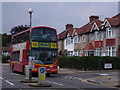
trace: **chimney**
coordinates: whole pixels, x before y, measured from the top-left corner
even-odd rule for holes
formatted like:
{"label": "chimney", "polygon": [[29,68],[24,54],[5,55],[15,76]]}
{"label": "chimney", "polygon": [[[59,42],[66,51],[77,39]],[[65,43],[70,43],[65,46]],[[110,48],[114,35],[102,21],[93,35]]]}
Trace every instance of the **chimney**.
{"label": "chimney", "polygon": [[73,25],[71,24],[67,24],[66,26],[66,30],[69,28],[73,28]]}
{"label": "chimney", "polygon": [[89,17],[89,21],[91,22],[98,19],[100,18],[97,16],[93,16],[93,15]]}

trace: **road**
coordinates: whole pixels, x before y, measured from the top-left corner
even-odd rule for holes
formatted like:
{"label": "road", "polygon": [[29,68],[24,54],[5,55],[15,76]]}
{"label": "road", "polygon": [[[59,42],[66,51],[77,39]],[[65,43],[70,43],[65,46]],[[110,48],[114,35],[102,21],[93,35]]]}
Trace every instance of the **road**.
{"label": "road", "polygon": [[[52,75],[49,77],[47,77],[45,82],[52,85],[52,87],[45,87],[43,88],[48,89],[52,88],[52,90],[57,89],[55,88],[60,89],[65,89],[65,90],[67,89],[72,90],[70,89],[76,90],[74,89],[79,90],[94,90],[99,89],[106,90],[106,87],[107,89],[108,90],[118,90],[115,88],[107,87],[101,85],[92,84],[84,81],[86,78],[90,78],[95,77],[99,74],[96,73],[88,72],[87,73],[85,72],[76,72],[64,69],[60,69],[58,74],[56,75]],[[18,90],[16,89],[21,90],[30,90],[28,89],[33,90],[31,89],[37,90],[38,88],[38,87],[32,87],[28,85],[30,83],[22,83],[19,81],[24,80],[25,76],[20,73],[16,72],[17,73],[13,73],[9,68],[9,64],[4,64],[0,65],[2,66],[2,76],[0,76],[0,80],[2,80],[2,86],[3,90],[6,90],[7,87],[7,90],[12,88],[12,90]],[[36,80],[39,78],[35,77],[33,77],[31,78]],[[40,88],[42,87],[39,87],[39,89]]]}

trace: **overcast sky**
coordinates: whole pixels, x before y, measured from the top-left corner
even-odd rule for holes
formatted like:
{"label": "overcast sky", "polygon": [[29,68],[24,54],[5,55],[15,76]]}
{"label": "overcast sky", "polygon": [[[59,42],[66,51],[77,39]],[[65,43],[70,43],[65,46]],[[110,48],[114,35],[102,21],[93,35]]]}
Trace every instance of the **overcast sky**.
{"label": "overcast sky", "polygon": [[118,12],[118,2],[2,2],[2,33],[10,33],[11,28],[18,25],[29,25],[29,16],[28,9],[31,8],[33,9],[32,20],[32,26],[41,25],[48,26],[57,29],[58,33],[63,32],[61,31],[65,30],[65,25],[68,24],[73,24],[76,28],[80,27],[85,24],[88,23],[89,19],[89,16],[93,15],[97,15],[101,17],[99,18],[102,20],[104,20],[104,18],[108,17],[108,18],[113,16],[117,14]]}

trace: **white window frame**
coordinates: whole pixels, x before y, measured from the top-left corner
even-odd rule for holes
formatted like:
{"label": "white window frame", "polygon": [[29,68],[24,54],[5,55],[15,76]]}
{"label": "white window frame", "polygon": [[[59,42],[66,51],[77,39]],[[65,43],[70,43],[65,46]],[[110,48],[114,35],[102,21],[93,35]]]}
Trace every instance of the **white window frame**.
{"label": "white window frame", "polygon": [[104,32],[102,30],[100,33],[100,40],[103,40],[104,38]]}
{"label": "white window frame", "polygon": [[81,35],[78,35],[78,43],[81,43]]}
{"label": "white window frame", "polygon": [[71,38],[71,43],[73,43],[73,38]]}
{"label": "white window frame", "polygon": [[68,51],[68,56],[73,56],[73,51]]}
{"label": "white window frame", "polygon": [[75,56],[80,56],[81,55],[81,51],[79,50],[75,50],[74,53]]}
{"label": "white window frame", "polygon": [[82,35],[82,42],[85,42],[86,40],[86,36],[84,35]]}
{"label": "white window frame", "polygon": [[78,37],[76,36],[74,36],[74,43],[77,43],[78,41]]}
{"label": "white window frame", "polygon": [[106,56],[116,56],[116,47],[112,47],[114,46],[110,47],[106,47]]}
{"label": "white window frame", "polygon": [[106,30],[106,37],[109,38],[115,38],[115,28],[109,27],[107,27]]}
{"label": "white window frame", "polygon": [[95,52],[94,55],[97,56],[102,56],[103,50],[103,48],[95,48]]}

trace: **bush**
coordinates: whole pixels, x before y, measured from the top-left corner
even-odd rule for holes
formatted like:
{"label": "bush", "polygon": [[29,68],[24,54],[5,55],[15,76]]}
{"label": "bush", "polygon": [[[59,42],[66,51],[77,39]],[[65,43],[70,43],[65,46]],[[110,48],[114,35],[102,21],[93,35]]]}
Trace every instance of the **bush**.
{"label": "bush", "polygon": [[2,63],[4,63],[9,62],[10,56],[2,56]]}
{"label": "bush", "polygon": [[85,56],[81,57],[77,56],[69,56],[71,57],[64,56],[60,56],[59,59],[59,66],[65,68],[69,68],[83,70],[103,70],[104,68],[104,64],[107,63],[112,63],[112,67],[113,65],[112,69],[119,69],[120,67],[120,58],[116,57],[110,57],[106,56],[102,57],[96,56]]}

